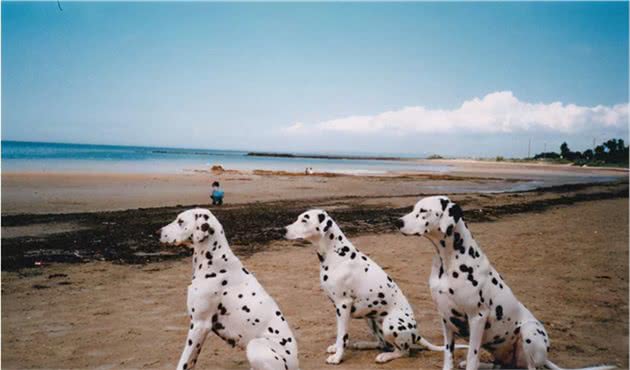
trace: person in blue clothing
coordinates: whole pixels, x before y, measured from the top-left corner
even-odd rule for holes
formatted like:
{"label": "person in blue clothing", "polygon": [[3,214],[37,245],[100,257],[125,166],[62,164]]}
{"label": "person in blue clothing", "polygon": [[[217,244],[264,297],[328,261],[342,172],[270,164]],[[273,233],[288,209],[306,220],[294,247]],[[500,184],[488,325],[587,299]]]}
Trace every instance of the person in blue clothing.
{"label": "person in blue clothing", "polygon": [[211,197],[213,206],[214,205],[222,205],[223,203],[224,191],[222,190],[218,181],[214,181],[212,185],[212,192]]}

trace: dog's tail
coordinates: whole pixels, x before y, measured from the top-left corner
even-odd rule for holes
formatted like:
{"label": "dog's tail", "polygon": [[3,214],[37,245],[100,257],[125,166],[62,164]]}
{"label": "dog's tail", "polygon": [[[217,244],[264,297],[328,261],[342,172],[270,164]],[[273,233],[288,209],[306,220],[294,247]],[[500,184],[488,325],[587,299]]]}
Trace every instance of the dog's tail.
{"label": "dog's tail", "polygon": [[[432,351],[443,352],[444,352],[445,348],[444,346],[439,346],[435,345],[423,338],[420,338],[417,343],[421,346],[426,348]],[[469,347],[467,345],[457,344],[456,346],[455,344],[455,349],[464,349]]]}
{"label": "dog's tail", "polygon": [[[587,368],[571,369],[572,370],[608,370],[617,368],[615,366],[607,365],[600,365],[602,366],[586,367]],[[570,370],[561,368],[549,360],[547,360],[545,364],[546,367],[553,370]]]}

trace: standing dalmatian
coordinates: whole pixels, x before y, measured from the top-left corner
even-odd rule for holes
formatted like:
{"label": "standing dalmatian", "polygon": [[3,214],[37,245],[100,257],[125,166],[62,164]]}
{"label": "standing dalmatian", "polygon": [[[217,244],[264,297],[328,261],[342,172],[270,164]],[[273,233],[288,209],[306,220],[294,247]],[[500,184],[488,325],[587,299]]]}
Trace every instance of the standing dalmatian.
{"label": "standing dalmatian", "polygon": [[[413,211],[398,220],[397,225],[403,234],[423,236],[431,241],[436,250],[429,282],[432,296],[442,317],[444,343],[453,345],[455,335],[469,339],[468,355],[465,363],[466,369],[492,368],[493,364],[479,364],[479,352],[482,347],[493,355],[495,363],[503,367],[536,369],[544,367],[560,369],[546,357],[550,347],[550,341],[544,327],[523,304],[519,302],[501,276],[492,266],[473,238],[464,221],[461,208],[444,196],[423,198],[414,207]],[[445,351],[443,369],[450,370],[454,364],[451,351]],[[614,367],[603,366],[590,369],[609,369]]]}
{"label": "standing dalmatian", "polygon": [[158,232],[162,243],[190,246],[194,249],[192,260],[192,282],[188,288],[187,304],[191,322],[185,346],[177,367],[178,370],[192,369],[196,363],[203,344],[210,330],[231,345],[246,349],[246,354],[252,369],[269,370],[294,370],[299,368],[297,343],[288,324],[274,300],[267,293],[254,276],[245,268],[229,247],[222,226],[209,210],[203,209],[191,209],[178,215],[175,221],[162,228]]}
{"label": "standing dalmatian", "polygon": [[337,364],[341,362],[348,342],[348,326],[350,318],[365,318],[370,329],[377,340],[373,342],[356,342],[352,347],[356,349],[380,349],[384,351],[376,357],[376,362],[383,363],[407,355],[410,349],[421,345],[435,351],[443,351],[444,347],[434,346],[419,335],[417,324],[411,306],[394,281],[373,261],[355,248],[328,214],[321,210],[310,210],[300,215],[296,222],[286,227],[286,238],[290,240],[301,239],[307,240],[319,247],[317,253],[320,263],[320,276],[321,286],[335,306],[337,321],[337,341],[326,350],[330,355],[326,362],[330,364]]}

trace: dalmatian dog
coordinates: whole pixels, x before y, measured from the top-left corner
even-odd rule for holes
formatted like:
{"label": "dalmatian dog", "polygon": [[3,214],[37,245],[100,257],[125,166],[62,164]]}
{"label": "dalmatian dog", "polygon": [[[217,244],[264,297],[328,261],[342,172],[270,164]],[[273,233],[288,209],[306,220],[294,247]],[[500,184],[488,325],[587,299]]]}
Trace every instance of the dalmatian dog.
{"label": "dalmatian dog", "polygon": [[327,364],[339,364],[342,360],[345,348],[348,344],[348,326],[350,318],[365,319],[376,340],[372,342],[358,342],[353,344],[353,349],[380,349],[384,351],[376,357],[376,362],[383,363],[409,354],[410,349],[416,348],[420,345],[434,351],[443,351],[444,347],[435,346],[420,336],[412,308],[394,281],[372,260],[353,246],[330,216],[324,210],[310,210],[301,214],[294,223],[286,227],[286,238],[290,240],[303,239],[315,244],[320,264],[320,278],[321,286],[335,306],[337,322],[336,343],[328,347],[327,351],[330,355],[327,359]]}
{"label": "dalmatian dog", "polygon": [[[462,209],[443,195],[425,198],[416,203],[412,211],[397,221],[397,226],[404,235],[415,235],[427,238],[434,245],[436,253],[433,259],[432,270],[429,281],[432,297],[442,318],[444,343],[453,347],[454,335],[469,339],[468,359],[459,366],[471,370],[481,368],[491,368],[495,365],[503,367],[535,369],[540,368],[561,369],[547,358],[551,342],[543,325],[514,295],[509,287],[477,244],[463,219]],[[480,363],[479,352],[482,347],[493,355],[495,364]],[[453,365],[452,351],[445,351],[443,369],[450,370]],[[615,368],[608,366],[590,368],[599,370]]]}
{"label": "dalmatian dog", "polygon": [[193,248],[192,265],[192,281],[188,288],[187,305],[191,321],[187,338],[177,369],[192,369],[195,365],[205,339],[211,331],[232,346],[237,346],[246,350],[246,354],[252,369],[269,370],[298,370],[298,350],[296,340],[285,318],[274,300],[233,253],[228,244],[222,226],[209,210],[196,208],[180,213],[175,220],[158,231],[162,243],[187,246]]}

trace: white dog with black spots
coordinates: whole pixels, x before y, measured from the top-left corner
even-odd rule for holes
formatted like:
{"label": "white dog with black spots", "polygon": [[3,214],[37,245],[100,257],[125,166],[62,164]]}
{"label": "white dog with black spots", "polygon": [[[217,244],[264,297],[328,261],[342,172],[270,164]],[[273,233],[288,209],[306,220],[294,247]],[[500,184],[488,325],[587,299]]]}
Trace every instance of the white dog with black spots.
{"label": "white dog with black spots", "polygon": [[[412,211],[396,222],[403,234],[425,237],[433,244],[436,252],[429,281],[432,297],[442,318],[444,342],[452,348],[455,335],[469,340],[467,360],[459,365],[469,370],[481,368],[491,368],[495,365],[502,367],[535,369],[545,367],[553,369],[560,369],[546,357],[550,347],[550,340],[542,323],[516,298],[507,284],[491,264],[487,257],[478,246],[464,221],[462,209],[443,195],[425,198],[416,203]],[[479,358],[481,347],[493,354],[495,364],[481,364]],[[451,351],[445,351],[443,370],[450,370],[453,366],[453,357]],[[614,368],[609,365],[591,368],[600,370]]]}
{"label": "white dog with black spots", "polygon": [[286,227],[286,238],[290,240],[301,239],[306,240],[317,246],[317,253],[320,263],[320,278],[321,286],[335,307],[337,322],[336,343],[328,347],[327,351],[330,355],[325,362],[329,364],[338,364],[342,361],[344,352],[348,344],[348,327],[350,318],[365,319],[376,340],[372,342],[358,342],[351,345],[355,349],[380,349],[384,351],[376,357],[376,362],[383,363],[409,354],[410,349],[422,346],[435,351],[443,351],[444,347],[436,346],[421,338],[412,308],[406,298],[392,278],[387,275],[378,264],[362,253],[348,240],[333,219],[324,210],[310,210],[301,214],[294,223]]}
{"label": "white dog with black spots", "polygon": [[299,368],[297,342],[288,324],[276,303],[230,249],[222,226],[208,209],[191,209],[178,215],[175,220],[158,231],[162,243],[189,246],[193,248],[192,265],[192,281],[188,288],[187,304],[191,322],[185,346],[177,367],[178,370],[192,369],[195,365],[205,339],[211,331],[231,345],[246,349],[246,354],[252,369],[261,370],[295,370]]}

